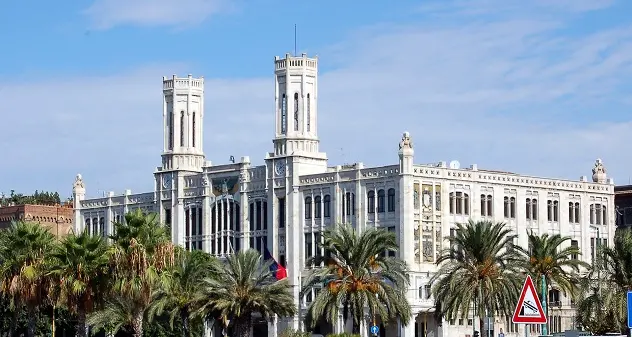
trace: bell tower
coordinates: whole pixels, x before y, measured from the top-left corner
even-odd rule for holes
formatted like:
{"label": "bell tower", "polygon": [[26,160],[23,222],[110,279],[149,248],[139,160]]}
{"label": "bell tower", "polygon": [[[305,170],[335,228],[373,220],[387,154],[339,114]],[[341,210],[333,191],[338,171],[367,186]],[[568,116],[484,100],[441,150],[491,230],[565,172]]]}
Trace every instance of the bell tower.
{"label": "bell tower", "polygon": [[326,158],[325,154],[319,152],[318,124],[318,57],[310,58],[304,53],[300,56],[292,56],[288,53],[285,58],[275,57],[275,125],[274,156],[298,155],[307,157]]}
{"label": "bell tower", "polygon": [[162,170],[172,170],[201,171],[205,161],[203,149],[204,83],[204,78],[193,78],[191,74],[184,78],[178,78],[175,74],[171,78],[163,77],[163,124],[164,144],[162,158]]}

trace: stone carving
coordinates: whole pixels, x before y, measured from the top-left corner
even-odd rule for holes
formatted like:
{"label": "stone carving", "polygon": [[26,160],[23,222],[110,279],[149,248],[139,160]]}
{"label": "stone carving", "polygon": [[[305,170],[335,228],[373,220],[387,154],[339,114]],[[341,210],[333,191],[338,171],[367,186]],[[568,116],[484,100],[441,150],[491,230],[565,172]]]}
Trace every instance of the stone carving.
{"label": "stone carving", "polygon": [[597,159],[594,166],[592,170],[593,175],[592,176],[593,182],[601,183],[605,183],[607,178],[606,171],[606,169],[601,159]]}
{"label": "stone carving", "polygon": [[203,177],[202,178],[202,186],[206,186],[205,187],[209,185],[209,179],[205,176]]}
{"label": "stone carving", "polygon": [[414,207],[415,209],[419,209],[420,205],[419,195],[419,191],[416,189],[415,189],[413,194],[414,202]]}
{"label": "stone carving", "polygon": [[85,189],[85,187],[81,174],[77,174],[76,178],[73,184],[73,192],[75,192],[79,189]]}
{"label": "stone carving", "polygon": [[422,193],[422,198],[424,209],[424,211],[428,211],[431,210],[432,204],[432,196],[430,191],[428,188],[424,188],[423,192]]}
{"label": "stone carving", "polygon": [[413,145],[409,132],[404,132],[401,140],[399,144],[399,148],[400,150],[405,149],[413,149]]}
{"label": "stone carving", "polygon": [[435,193],[435,205],[436,211],[441,211],[441,192],[437,191]]}

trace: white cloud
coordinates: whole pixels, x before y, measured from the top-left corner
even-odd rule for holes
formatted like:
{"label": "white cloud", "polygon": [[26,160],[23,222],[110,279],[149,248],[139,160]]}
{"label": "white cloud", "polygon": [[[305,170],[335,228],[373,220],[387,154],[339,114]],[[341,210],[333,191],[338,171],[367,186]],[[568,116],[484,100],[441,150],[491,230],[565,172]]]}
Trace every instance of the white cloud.
{"label": "white cloud", "polygon": [[[369,165],[397,163],[397,145],[403,131],[410,131],[415,145],[415,163],[426,163],[457,159],[465,166],[475,162],[482,168],[505,170],[526,174],[577,179],[582,175],[590,176],[594,159],[601,157],[612,175],[620,183],[627,183],[632,160],[623,150],[632,140],[632,115],[628,113],[632,67],[632,27],[615,27],[593,32],[567,35],[561,32],[573,28],[578,6],[553,15],[548,8],[534,5],[524,9],[523,14],[489,18],[482,14],[461,16],[460,25],[425,20],[419,24],[372,27],[354,32],[320,56],[321,65],[336,67],[321,74],[319,98],[321,148],[328,152],[331,164],[362,161]],[[6,86],[0,93],[0,101],[8,102],[10,111],[24,110],[34,117],[29,119],[15,118],[0,144],[16,162],[0,168],[2,176],[34,175],[26,186],[68,188],[77,172],[83,173],[91,195],[101,188],[120,191],[124,188],[152,190],[152,171],[159,163],[162,143],[161,126],[160,76],[186,68],[182,65],[162,65],[128,74],[106,78],[58,79],[54,82]],[[229,157],[248,155],[257,163],[262,163],[265,153],[271,150],[273,131],[273,90],[270,77],[238,80],[206,79],[205,150],[208,159],[216,163],[226,163]],[[40,175],[44,166],[56,180]],[[493,1],[503,13],[504,0]],[[35,142],[41,146],[33,148],[27,145]]]}
{"label": "white cloud", "polygon": [[219,12],[229,10],[231,5],[227,0],[180,0],[176,1],[170,0],[96,0],[84,12],[91,20],[95,29],[108,29],[120,25],[157,26],[171,26],[184,27],[199,24],[210,16]]}

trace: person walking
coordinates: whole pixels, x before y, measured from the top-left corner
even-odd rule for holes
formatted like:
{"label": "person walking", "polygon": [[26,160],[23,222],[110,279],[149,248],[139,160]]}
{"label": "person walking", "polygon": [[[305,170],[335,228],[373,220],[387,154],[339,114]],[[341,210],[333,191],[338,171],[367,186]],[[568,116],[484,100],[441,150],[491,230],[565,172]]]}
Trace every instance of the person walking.
{"label": "person walking", "polygon": [[500,328],[500,333],[499,331],[498,337],[505,337],[504,333],[503,332],[502,328]]}

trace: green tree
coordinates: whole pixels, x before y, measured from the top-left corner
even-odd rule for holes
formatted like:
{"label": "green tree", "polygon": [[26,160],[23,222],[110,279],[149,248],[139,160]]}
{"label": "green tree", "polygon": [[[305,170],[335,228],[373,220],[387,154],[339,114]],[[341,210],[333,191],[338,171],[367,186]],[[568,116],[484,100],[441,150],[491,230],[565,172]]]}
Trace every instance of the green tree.
{"label": "green tree", "polygon": [[116,332],[120,330],[129,330],[132,336],[137,337],[143,336],[143,328],[146,316],[153,299],[153,293],[165,282],[166,273],[175,263],[175,247],[170,241],[156,214],[146,214],[137,209],[125,215],[125,223],[114,223],[115,234],[111,237],[114,243],[110,248],[110,275],[112,279],[111,290],[103,308],[88,317],[88,323],[96,328]]}
{"label": "green tree", "polygon": [[479,318],[479,327],[483,326],[485,317],[489,314],[499,313],[506,316],[510,316],[518,300],[519,290],[522,285],[523,279],[521,268],[525,263],[519,250],[514,249],[513,242],[514,236],[504,223],[495,223],[488,221],[481,221],[475,222],[471,220],[465,224],[457,224],[454,236],[449,237],[450,246],[442,251],[436,262],[440,269],[430,281],[433,285],[432,292],[442,314],[450,320],[461,318],[466,319],[474,304],[474,312]]}
{"label": "green tree", "polygon": [[87,336],[86,318],[102,301],[102,294],[106,294],[109,262],[107,242],[100,236],[91,236],[86,230],[78,235],[72,233],[65,237],[51,254],[51,261],[49,269],[49,273],[55,284],[59,285],[60,294],[59,299],[61,304],[66,306],[76,317],[76,326],[77,336],[83,337]]}
{"label": "green tree", "polygon": [[398,317],[403,324],[408,324],[411,316],[411,309],[406,294],[409,283],[407,266],[403,260],[387,255],[387,251],[396,251],[399,246],[395,234],[381,229],[368,228],[358,234],[350,225],[340,225],[323,233],[323,243],[319,245],[325,250],[325,256],[314,256],[306,261],[308,268],[314,266],[305,282],[301,293],[313,288],[322,288],[309,306],[306,322],[312,328],[322,317],[332,324],[336,321],[341,307],[344,322],[352,319],[353,333],[359,333],[366,308],[373,317],[379,316],[385,323]]}
{"label": "green tree", "polygon": [[165,313],[168,318],[172,329],[176,321],[182,324],[182,336],[187,337],[191,336],[190,322],[197,318],[197,323],[203,322],[203,317],[196,315],[199,304],[199,298],[200,286],[205,278],[215,278],[220,274],[222,267],[216,259],[204,252],[195,250],[191,252],[187,251],[179,250],[176,259],[174,266],[171,270],[166,271],[164,277],[162,278],[163,282],[153,294],[153,299],[151,307],[149,311],[149,319],[152,320],[156,316],[161,316]]}
{"label": "green tree", "polygon": [[11,227],[0,235],[0,274],[1,290],[8,298],[13,310],[19,310],[24,307],[28,314],[28,327],[27,336],[31,337],[35,336],[37,322],[40,306],[46,303],[48,292],[50,288],[49,278],[46,276],[48,259],[56,243],[54,235],[38,224],[20,221],[12,223]]}
{"label": "green tree", "polygon": [[[579,247],[575,247],[570,245],[566,246],[567,242],[571,241],[571,238],[567,236],[563,237],[558,234],[551,235],[547,234],[537,235],[530,231],[528,235],[528,251],[520,247],[516,247],[524,254],[526,263],[525,268],[534,281],[537,290],[541,292],[542,286],[542,276],[545,277],[547,288],[547,294],[541,294],[548,296],[548,291],[554,286],[564,294],[576,298],[579,290],[580,276],[579,274],[582,268],[588,269],[590,265],[575,258],[581,254]],[[549,307],[546,306],[547,316]]]}
{"label": "green tree", "polygon": [[602,334],[608,332],[619,332],[623,334],[627,334],[627,291],[632,291],[632,233],[628,229],[616,233],[613,247],[600,246],[600,263],[595,264],[590,274],[584,278],[584,298],[578,302],[577,319],[579,325],[596,334]]}
{"label": "green tree", "polygon": [[278,281],[270,270],[270,262],[265,262],[257,251],[252,250],[240,251],[226,259],[224,266],[224,272],[214,277],[204,278],[198,298],[201,303],[200,313],[209,318],[217,315],[224,321],[229,320],[233,322],[237,337],[250,337],[252,326],[252,314],[260,314],[264,319],[274,315],[285,317],[296,315],[297,310],[286,279]]}

